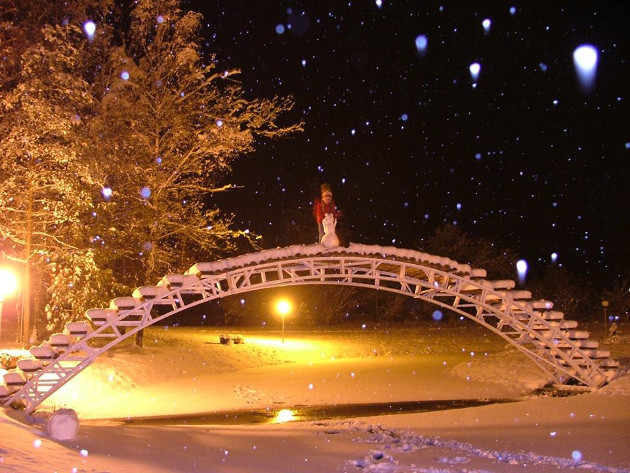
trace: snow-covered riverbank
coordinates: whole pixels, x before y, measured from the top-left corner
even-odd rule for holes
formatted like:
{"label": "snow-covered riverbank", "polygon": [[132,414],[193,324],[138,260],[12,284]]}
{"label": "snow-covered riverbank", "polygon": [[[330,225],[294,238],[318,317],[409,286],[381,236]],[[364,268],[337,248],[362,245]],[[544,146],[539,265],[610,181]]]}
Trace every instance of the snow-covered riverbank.
{"label": "snow-covered riverbank", "polygon": [[[455,472],[560,471],[571,468],[585,468],[594,471],[630,471],[629,377],[623,376],[598,392],[559,398],[530,395],[546,379],[534,364],[494,335],[470,321],[455,325],[428,324],[410,328],[376,328],[307,332],[288,332],[284,346],[277,332],[242,330],[246,344],[222,345],[218,342],[220,331],[203,328],[150,328],[145,337],[145,348],[124,347],[102,357],[47,401],[45,409],[68,407],[77,410],[82,422],[76,440],[59,443],[48,439],[38,425],[21,423],[21,413],[8,410],[0,413],[0,471],[183,472],[299,472],[372,471],[396,473],[409,472]],[[227,414],[233,409],[268,408],[271,414],[297,406],[421,400],[519,398],[520,402],[446,411],[365,418],[279,423],[260,425],[162,426],[122,425],[101,419],[221,411]],[[604,344],[625,365],[630,357],[629,336],[622,333],[615,342]]]}

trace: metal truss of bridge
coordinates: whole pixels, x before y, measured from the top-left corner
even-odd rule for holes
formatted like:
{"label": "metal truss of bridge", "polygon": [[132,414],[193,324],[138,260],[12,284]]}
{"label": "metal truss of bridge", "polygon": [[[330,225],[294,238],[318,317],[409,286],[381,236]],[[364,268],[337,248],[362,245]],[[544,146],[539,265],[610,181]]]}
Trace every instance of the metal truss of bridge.
{"label": "metal truss of bridge", "polygon": [[6,373],[0,387],[0,401],[6,406],[23,406],[29,414],[46,399],[89,365],[101,354],[147,327],[194,306],[231,295],[281,286],[320,284],[353,286],[393,292],[431,303],[471,319],[508,341],[528,357],[548,375],[550,384],[596,389],[610,382],[617,375],[619,364],[589,336],[589,332],[578,329],[577,322],[565,319],[562,312],[554,311],[552,301],[533,300],[529,291],[515,289],[514,280],[486,281],[486,271],[458,263],[449,259],[414,251],[387,247],[352,244],[348,247],[327,249],[320,245],[298,246],[263,251],[218,261],[194,264],[186,273],[167,275],[155,286],[137,288],[131,296],[114,299],[108,308],[86,310],[87,321],[68,323],[63,333],[54,334],[45,342],[30,350],[32,357],[19,360],[17,368]]}

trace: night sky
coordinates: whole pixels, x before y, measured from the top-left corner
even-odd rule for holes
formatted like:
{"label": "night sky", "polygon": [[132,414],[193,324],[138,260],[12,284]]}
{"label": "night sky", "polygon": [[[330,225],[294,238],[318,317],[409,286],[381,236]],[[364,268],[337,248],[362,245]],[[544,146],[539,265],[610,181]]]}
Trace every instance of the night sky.
{"label": "night sky", "polygon": [[[443,223],[454,223],[466,232],[512,249],[535,270],[552,264],[552,253],[558,254],[556,263],[608,286],[629,273],[628,237],[630,229],[627,189],[630,175],[630,122],[629,118],[630,58],[627,36],[630,24],[630,1],[524,1],[502,2],[393,0],[293,1],[200,0],[187,2],[191,9],[204,13],[208,51],[216,53],[220,66],[241,68],[243,85],[250,96],[294,95],[296,106],[290,119],[305,121],[304,132],[275,143],[260,142],[255,152],[239,160],[227,181],[243,187],[215,199],[223,210],[236,214],[236,224],[263,235],[265,248],[315,242],[317,233],[310,208],[322,182],[331,182],[337,203],[345,214],[338,227],[352,242],[422,249],[419,243]],[[596,76],[589,89],[579,82],[573,58],[574,49],[583,44],[594,45],[598,52]],[[469,66],[479,63],[479,77],[473,80]]]}

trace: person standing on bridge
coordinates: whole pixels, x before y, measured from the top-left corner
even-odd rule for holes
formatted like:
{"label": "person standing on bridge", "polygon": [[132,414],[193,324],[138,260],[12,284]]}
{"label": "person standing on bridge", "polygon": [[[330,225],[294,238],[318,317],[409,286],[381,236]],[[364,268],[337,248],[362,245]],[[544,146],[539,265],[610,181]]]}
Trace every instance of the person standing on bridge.
{"label": "person standing on bridge", "polygon": [[332,214],[336,219],[343,214],[337,207],[334,201],[331,186],[327,183],[323,183],[320,187],[321,197],[316,199],[313,208],[313,214],[318,226],[318,233],[319,235],[318,242],[321,242],[324,235],[323,220],[326,214]]}

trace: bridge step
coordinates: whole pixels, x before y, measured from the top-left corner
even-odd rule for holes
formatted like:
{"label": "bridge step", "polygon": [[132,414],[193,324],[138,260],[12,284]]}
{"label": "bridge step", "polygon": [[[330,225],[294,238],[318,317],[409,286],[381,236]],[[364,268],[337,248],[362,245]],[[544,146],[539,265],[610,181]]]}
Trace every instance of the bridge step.
{"label": "bridge step", "polygon": [[170,292],[166,286],[145,286],[134,289],[132,297],[142,302],[147,301],[153,301],[153,305],[163,305],[171,307],[174,309],[177,307],[177,301],[171,296],[169,296]]}
{"label": "bridge step", "polygon": [[92,330],[90,326],[87,322],[70,322],[66,324],[64,332],[76,338],[76,339],[80,339],[88,335]]}
{"label": "bridge step", "polygon": [[[615,360],[611,360],[604,365],[602,363],[608,359],[604,359],[598,360],[594,360],[587,358],[574,358],[570,360],[576,365],[582,368],[588,367],[590,365],[589,361],[594,363],[600,367],[607,370],[614,369],[616,370],[620,366],[615,366],[614,361]],[[569,361],[556,357],[557,363],[563,366],[569,367],[570,365]]]}
{"label": "bridge step", "polygon": [[537,314],[541,317],[546,320],[559,320],[564,319],[564,313],[560,311],[548,310],[546,311],[537,311]]}
{"label": "bridge step", "polygon": [[586,331],[574,330],[570,330],[566,332],[566,335],[569,339],[574,340],[584,340],[589,338],[590,336],[590,332]]}
{"label": "bridge step", "polygon": [[29,350],[32,355],[38,360],[45,362],[50,362],[59,355],[49,343],[45,341],[38,346],[33,347]]}
{"label": "bridge step", "polygon": [[[558,321],[573,322],[573,321],[564,320],[564,313],[557,311],[545,311],[543,312],[537,311],[533,313],[553,325],[553,323],[557,323]],[[517,306],[512,306],[512,314],[517,320],[521,321],[532,320],[533,325],[537,323],[530,313]],[[499,307],[503,310],[507,310],[507,306],[508,305],[504,304]],[[547,325],[540,324],[541,327],[545,327]],[[575,323],[577,327],[577,322],[575,322]]]}
{"label": "bridge step", "polygon": [[96,326],[101,326],[113,321],[117,318],[117,314],[115,310],[112,309],[94,308],[86,310],[86,317]]}
{"label": "bridge step", "polygon": [[141,308],[143,301],[135,297],[128,296],[126,297],[121,297],[113,299],[110,303],[110,308],[118,312],[118,316],[120,316],[120,312],[128,312],[121,321],[130,322],[141,322],[146,312]]}
{"label": "bridge step", "polygon": [[181,299],[180,304],[184,305],[184,306],[204,298],[198,286],[200,280],[198,276],[194,274],[190,274],[186,275],[182,274],[169,274],[161,279],[156,286],[165,287],[170,291],[177,291],[177,293]]}
{"label": "bridge step", "polygon": [[110,307],[106,309],[102,308],[97,308],[86,310],[86,317],[96,326],[102,326],[111,323],[117,326],[135,326],[140,324],[144,315],[143,311],[130,312],[121,319],[117,320],[121,314],[115,309]]}
{"label": "bridge step", "polygon": [[572,343],[570,344],[560,339],[554,339],[553,342],[556,347],[563,348],[568,348],[570,349],[576,347],[580,348],[584,348],[595,349],[599,347],[599,342],[594,340],[588,339],[580,339],[572,340]]}
{"label": "bridge step", "polygon": [[620,367],[620,363],[612,359],[608,358],[608,359],[601,360],[599,364],[601,368],[617,369]]}
{"label": "bridge step", "polygon": [[1,383],[0,384],[0,402],[3,402],[8,398],[14,393],[17,391],[17,388],[10,388],[3,382]]}
{"label": "bridge step", "polygon": [[488,294],[486,297],[486,301],[494,300],[498,300],[507,305],[505,301],[523,301],[531,299],[532,295],[530,291],[520,290],[508,291],[501,290],[497,291],[497,295],[493,294]]}
{"label": "bridge step", "polygon": [[[610,351],[606,350],[592,349],[582,349],[574,353],[571,359],[589,359],[593,360],[602,359],[606,359],[610,357]],[[562,356],[556,355],[557,358],[562,358]]]}
{"label": "bridge step", "polygon": [[570,320],[552,320],[547,322],[547,326],[542,323],[536,322],[530,325],[531,328],[538,331],[542,331],[549,330],[552,328],[558,328],[564,330],[574,329],[578,327],[578,322]]}
{"label": "bridge step", "polygon": [[[490,280],[492,281],[487,281],[491,286],[493,290],[510,290],[514,289],[515,285],[515,281],[513,280]],[[515,291],[513,292],[517,292],[519,291]]]}
{"label": "bridge step", "polygon": [[19,388],[24,385],[27,381],[27,377],[22,371],[18,370],[11,370],[3,375],[4,384],[9,388]]}
{"label": "bridge step", "polygon": [[195,274],[183,275],[185,274],[170,274],[165,276],[158,282],[157,286],[163,286],[171,290],[183,288],[187,286],[192,286],[199,282],[199,277]]}
{"label": "bridge step", "polygon": [[538,311],[544,310],[547,311],[552,309],[554,304],[553,303],[553,302],[547,300],[541,299],[541,300],[529,302],[526,304],[529,310]]}
{"label": "bridge step", "polygon": [[17,361],[17,367],[23,372],[28,374],[36,372],[42,369],[46,365],[42,361],[32,358],[22,358]]}
{"label": "bridge step", "polygon": [[71,335],[67,333],[53,333],[49,338],[49,342],[51,347],[57,351],[63,351],[75,343],[75,338]]}

